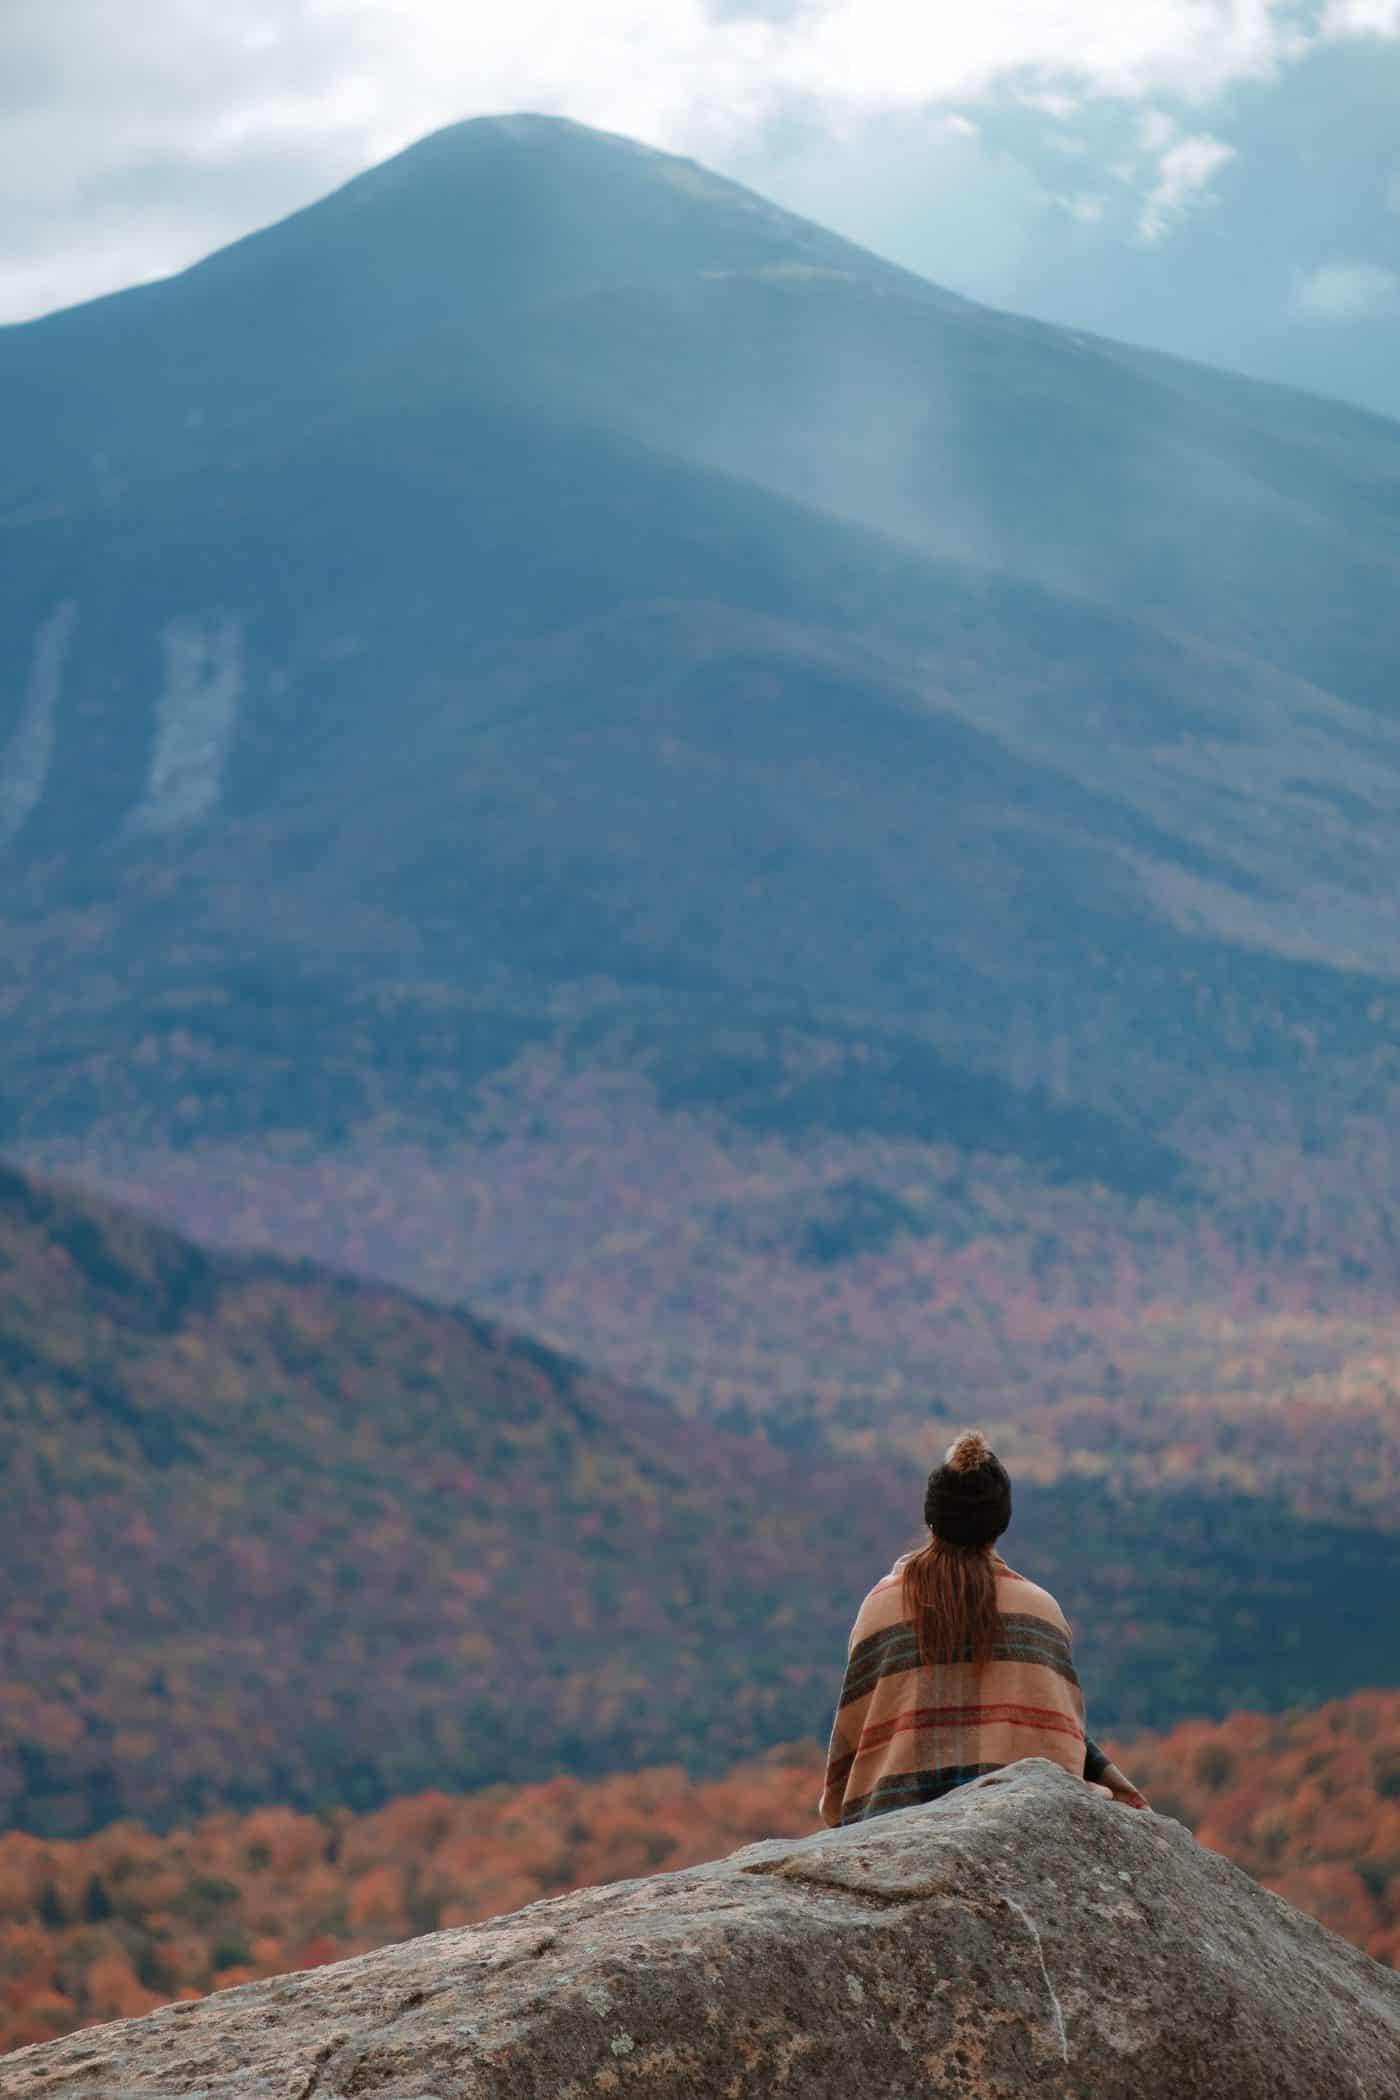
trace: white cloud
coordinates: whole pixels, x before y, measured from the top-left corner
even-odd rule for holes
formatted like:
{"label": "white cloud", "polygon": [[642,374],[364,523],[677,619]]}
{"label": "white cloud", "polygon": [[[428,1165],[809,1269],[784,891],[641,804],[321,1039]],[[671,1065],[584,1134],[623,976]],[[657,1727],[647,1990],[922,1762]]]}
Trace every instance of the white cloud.
{"label": "white cloud", "polygon": [[1236,78],[1269,74],[1291,34],[1292,0],[984,0],[972,9],[911,8],[907,0],[814,0],[795,19],[773,54],[779,76],[820,95],[882,105],[954,94],[974,94],[1016,74],[1029,75],[1028,92],[1127,96],[1161,93],[1192,99],[1208,97]]}
{"label": "white cloud", "polygon": [[1141,150],[1149,154],[1160,154],[1167,148],[1176,134],[1177,120],[1172,114],[1156,109],[1150,108],[1142,112],[1138,126],[1138,139]]}
{"label": "white cloud", "polygon": [[1034,89],[1022,88],[1017,92],[1016,100],[1023,106],[1035,109],[1061,122],[1078,113],[1082,106],[1081,98],[1063,92],[1049,89]]}
{"label": "white cloud", "polygon": [[1319,25],[1323,38],[1339,38],[1363,36],[1400,37],[1400,0],[1328,0]]}
{"label": "white cloud", "polygon": [[1289,300],[1290,309],[1297,315],[1330,320],[1358,320],[1393,304],[1400,284],[1395,272],[1372,263],[1337,259],[1295,276]]}
{"label": "white cloud", "polygon": [[1146,196],[1138,226],[1139,239],[1151,244],[1161,239],[1173,220],[1189,207],[1203,199],[1216,172],[1236,156],[1234,147],[1205,133],[1180,138],[1161,153],[1156,182]]}

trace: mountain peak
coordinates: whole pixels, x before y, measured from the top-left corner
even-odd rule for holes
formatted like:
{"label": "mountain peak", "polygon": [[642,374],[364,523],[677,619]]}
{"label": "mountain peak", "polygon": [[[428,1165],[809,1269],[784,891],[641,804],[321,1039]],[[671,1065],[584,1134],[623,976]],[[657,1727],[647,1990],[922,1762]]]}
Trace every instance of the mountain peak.
{"label": "mountain peak", "polygon": [[[862,258],[868,272],[905,275],[696,161],[561,116],[522,110],[466,119],[432,132],[242,246],[264,244],[278,236],[325,241],[352,224],[358,239],[372,233],[381,215],[413,250],[427,235],[457,240],[498,290],[523,278],[533,304],[543,289],[565,295],[603,283],[683,278],[698,268],[800,259]],[[219,255],[200,267],[218,267]]]}
{"label": "mountain peak", "polygon": [[315,202],[222,248],[177,275],[0,331],[0,386],[46,402],[60,435],[40,446],[35,429],[9,429],[0,456],[0,479],[67,470],[101,452],[118,470],[123,436],[147,447],[154,430],[200,424],[225,409],[241,419],[280,401],[325,402],[336,376],[430,339],[502,348],[501,323],[581,298],[762,270],[823,268],[918,281],[691,160],[565,118],[529,111],[466,119],[426,136]]}

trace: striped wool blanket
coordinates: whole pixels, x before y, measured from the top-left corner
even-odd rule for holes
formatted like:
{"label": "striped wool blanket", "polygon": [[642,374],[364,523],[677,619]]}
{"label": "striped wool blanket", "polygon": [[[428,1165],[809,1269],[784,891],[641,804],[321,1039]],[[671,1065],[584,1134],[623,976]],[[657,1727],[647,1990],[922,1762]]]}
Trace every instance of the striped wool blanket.
{"label": "striped wool blanket", "polygon": [[1002,1640],[982,1669],[965,1662],[920,1666],[914,1624],[903,1615],[901,1581],[906,1554],[864,1598],[850,1636],[845,1673],[830,1742],[819,1815],[827,1826],[857,1822],[882,1812],[936,1799],[963,1782],[1027,1756],[1047,1757],[1086,1779],[1097,1780],[1109,1760],[1086,1735],[1083,1698],[1071,1653],[1071,1629],[1053,1596],[1011,1569],[993,1553]]}

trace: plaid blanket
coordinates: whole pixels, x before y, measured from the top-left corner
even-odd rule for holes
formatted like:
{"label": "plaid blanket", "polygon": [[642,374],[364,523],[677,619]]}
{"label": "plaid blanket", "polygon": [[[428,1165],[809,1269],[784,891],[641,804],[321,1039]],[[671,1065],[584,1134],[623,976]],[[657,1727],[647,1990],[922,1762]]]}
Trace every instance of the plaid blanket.
{"label": "plaid blanket", "polygon": [[1096,1781],[1109,1761],[1086,1735],[1082,1693],[1072,1660],[1070,1627],[1054,1598],[993,1554],[1002,1639],[981,1671],[966,1661],[920,1666],[914,1624],[903,1616],[901,1581],[906,1554],[864,1598],[852,1630],[819,1807],[822,1822],[830,1826],[855,1822],[889,1810],[933,1800],[966,1781],[1030,1755],[1050,1758],[1078,1776]]}

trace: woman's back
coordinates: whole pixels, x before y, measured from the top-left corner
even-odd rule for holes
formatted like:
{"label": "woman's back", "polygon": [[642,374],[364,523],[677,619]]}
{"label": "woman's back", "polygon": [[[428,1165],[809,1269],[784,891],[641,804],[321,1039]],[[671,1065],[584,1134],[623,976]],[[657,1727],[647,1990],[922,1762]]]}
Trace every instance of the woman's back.
{"label": "woman's back", "polygon": [[1051,1593],[1020,1575],[988,1548],[998,1625],[985,1661],[972,1661],[966,1648],[949,1648],[921,1659],[918,1614],[910,1610],[904,1571],[914,1556],[905,1554],[864,1599],[850,1637],[846,1669],[832,1733],[820,1813],[827,1825],[859,1821],[884,1811],[938,1798],[963,1782],[1027,1756],[1046,1756],[1076,1775],[1096,1780],[1107,1761],[1086,1737],[1083,1698],[1072,1660],[1070,1627]]}
{"label": "woman's back", "polygon": [[848,1644],[847,1664],[831,1738],[819,1814],[827,1825],[859,1821],[880,1813],[934,1799],[981,1774],[1034,1755],[1048,1758],[1131,1806],[1147,1807],[1143,1797],[1087,1736],[1068,1623],[1051,1593],[1012,1570],[993,1547],[1012,1519],[1009,1474],[978,1431],[962,1431],[928,1477],[923,1508],[929,1544],[902,1557],[864,1599]]}

